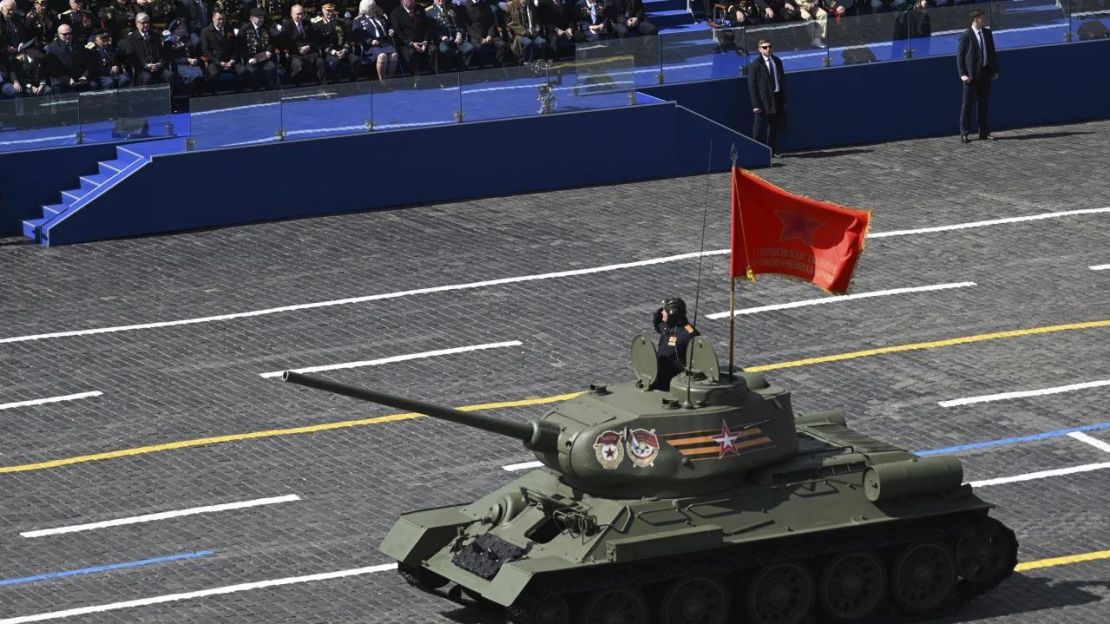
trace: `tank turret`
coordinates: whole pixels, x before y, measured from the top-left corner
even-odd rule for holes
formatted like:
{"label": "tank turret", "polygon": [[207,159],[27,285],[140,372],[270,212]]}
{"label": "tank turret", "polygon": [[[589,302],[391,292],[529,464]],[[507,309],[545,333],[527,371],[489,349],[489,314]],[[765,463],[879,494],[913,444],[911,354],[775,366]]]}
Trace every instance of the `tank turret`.
{"label": "tank turret", "polygon": [[285,381],[442,419],[520,440],[544,465],[560,473],[568,484],[589,494],[625,497],[694,495],[726,489],[745,473],[795,454],[798,440],[788,391],[768,384],[761,374],[721,375],[709,343],[700,337],[691,342],[688,371],[672,378],[669,392],[653,391],[654,348],[641,335],[633,342],[633,359],[637,382],[608,386],[591,385],[585,393],[556,407],[539,420],[521,423],[343,384],[311,375],[287,372],[282,376]]}

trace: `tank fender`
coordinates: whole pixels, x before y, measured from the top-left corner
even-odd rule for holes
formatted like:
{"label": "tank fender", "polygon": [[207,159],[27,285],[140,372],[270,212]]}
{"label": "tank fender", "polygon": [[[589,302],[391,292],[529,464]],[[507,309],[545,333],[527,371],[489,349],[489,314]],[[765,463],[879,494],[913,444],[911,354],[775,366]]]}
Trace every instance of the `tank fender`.
{"label": "tank fender", "polygon": [[806,413],[796,412],[796,424],[801,425],[815,426],[824,425],[835,425],[846,426],[846,420],[842,411],[838,410],[827,410],[829,411],[808,412]]}
{"label": "tank fender", "polygon": [[458,506],[419,511],[402,515],[389,531],[379,547],[382,553],[404,564],[414,567],[420,567],[421,563],[450,543],[458,534],[458,530],[476,521],[473,517],[461,513]]}
{"label": "tank fender", "polygon": [[957,457],[943,456],[914,457],[907,460],[871,465],[864,474],[864,489],[867,499],[872,502],[883,502],[927,494],[939,493],[960,488],[963,480],[962,464]]}
{"label": "tank fender", "polygon": [[483,592],[483,597],[495,603],[506,607],[512,604],[525,590],[534,577],[544,573],[561,571],[568,568],[567,560],[555,557],[542,557],[534,559],[522,559],[504,564],[488,587],[487,591]]}

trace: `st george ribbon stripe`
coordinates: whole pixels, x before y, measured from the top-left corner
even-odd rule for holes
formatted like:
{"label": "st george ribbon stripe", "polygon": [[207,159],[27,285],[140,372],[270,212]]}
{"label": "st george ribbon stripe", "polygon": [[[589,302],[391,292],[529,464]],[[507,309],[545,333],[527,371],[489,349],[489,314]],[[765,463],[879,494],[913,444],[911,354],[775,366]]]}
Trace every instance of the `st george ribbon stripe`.
{"label": "st george ribbon stripe", "polygon": [[0,586],[15,585],[33,582],[108,571],[124,569],[201,557],[212,554],[208,549],[194,552],[178,554],[135,561],[125,562],[43,574],[18,578],[0,579]]}
{"label": "st george ribbon stripe", "polygon": [[[379,365],[476,351],[489,349],[522,346],[522,342],[517,340],[503,342],[482,344],[436,350],[424,352],[385,357],[377,359],[328,365],[309,367],[289,370],[300,373],[312,373]],[[285,371],[264,372],[259,375],[264,378],[273,378],[280,377]]]}
{"label": "st george ribbon stripe", "polygon": [[301,500],[299,496],[295,494],[228,503],[148,514],[98,522],[29,531],[20,533],[21,537],[30,538],[71,533],[149,522],[201,514],[235,510]]}
{"label": "st george ribbon stripe", "polygon": [[[409,296],[473,289],[507,284],[595,274],[693,259],[703,256],[728,255],[729,249],[702,251],[602,266],[457,284],[446,285],[279,307],[220,315],[156,322],[0,338],[0,344],[111,333],[127,331],[173,327],[262,316],[295,311],[392,299]],[[1103,207],[1040,214],[923,228],[874,233],[867,235],[871,239],[931,233],[1082,215],[1110,213],[1110,207]]]}
{"label": "st george ribbon stripe", "polygon": [[101,396],[104,393],[100,391],[88,391],[69,395],[52,397],[0,404],[0,410],[14,409],[16,408],[41,405]]}

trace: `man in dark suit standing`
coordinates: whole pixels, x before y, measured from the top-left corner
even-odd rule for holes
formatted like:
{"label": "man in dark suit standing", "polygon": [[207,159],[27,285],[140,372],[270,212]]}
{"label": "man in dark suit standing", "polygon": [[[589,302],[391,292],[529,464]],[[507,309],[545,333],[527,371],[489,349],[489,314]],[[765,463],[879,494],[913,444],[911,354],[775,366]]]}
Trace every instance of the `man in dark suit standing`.
{"label": "man in dark suit standing", "polygon": [[961,34],[958,47],[957,62],[960,78],[963,83],[963,91],[960,121],[960,134],[961,142],[968,143],[972,103],[977,103],[976,112],[979,139],[983,140],[994,140],[989,130],[988,110],[991,82],[998,78],[999,70],[993,36],[989,28],[984,27],[985,20],[983,10],[976,9],[971,12],[971,26]]}
{"label": "man in dark suit standing", "polygon": [[760,56],[749,65],[747,75],[750,99],[754,115],[752,138],[769,146],[774,157],[780,156],[776,148],[778,136],[786,125],[786,95],[785,74],[781,59],[772,54],[772,45],[769,39],[760,39],[758,45]]}

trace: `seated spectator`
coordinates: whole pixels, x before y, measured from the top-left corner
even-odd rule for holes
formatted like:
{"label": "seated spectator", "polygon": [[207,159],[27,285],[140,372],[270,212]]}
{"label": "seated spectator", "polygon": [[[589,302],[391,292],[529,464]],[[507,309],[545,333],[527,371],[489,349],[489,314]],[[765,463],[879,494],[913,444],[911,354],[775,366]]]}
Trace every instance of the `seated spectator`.
{"label": "seated spectator", "polygon": [[547,26],[544,20],[546,16],[541,13],[538,0],[512,0],[509,5],[507,27],[511,37],[511,49],[514,55],[522,62],[533,62],[538,59],[542,60],[546,58],[547,44],[546,34]]}
{"label": "seated spectator", "polygon": [[586,40],[595,41],[609,38],[613,33],[610,11],[598,0],[584,0],[580,5],[580,31]]}
{"label": "seated spectator", "polygon": [[307,80],[314,80],[318,83],[323,84],[325,79],[325,60],[321,58],[317,32],[305,19],[303,5],[293,5],[290,11],[290,19],[283,24],[281,30],[284,40],[284,46],[289,55],[289,74],[291,78],[298,86]]}
{"label": "seated spectator", "polygon": [[[321,15],[312,19],[312,24],[316,29],[326,67],[325,81],[330,76],[332,80],[339,81],[341,76],[341,67],[346,66],[350,68],[350,76],[357,77],[361,58],[354,59],[350,54],[351,50],[347,25],[338,17],[334,3],[326,3],[321,6]],[[353,60],[357,60],[357,64],[353,64]]]}
{"label": "seated spectator", "polygon": [[0,64],[17,53],[18,48],[21,43],[29,38],[27,29],[22,15],[17,12],[17,6],[15,0],[0,0]]}
{"label": "seated spectator", "polygon": [[817,0],[803,0],[801,12],[801,18],[810,23],[812,34],[812,46],[822,48],[826,47],[827,27],[827,12],[818,4]]}
{"label": "seated spectator", "polygon": [[277,81],[275,57],[275,50],[271,33],[265,23],[265,10],[260,8],[252,8],[250,12],[249,23],[242,27],[239,32],[243,46],[245,62],[245,68],[250,77],[252,86],[256,89],[274,89]]}
{"label": "seated spectator", "polygon": [[59,23],[55,14],[47,8],[47,0],[35,0],[32,8],[32,12],[27,15],[24,21],[25,27],[29,34],[28,38],[35,36],[37,52],[41,53],[41,49],[52,39]]}
{"label": "seated spectator", "polygon": [[148,14],[141,12],[136,15],[135,25],[136,29],[130,33],[124,41],[123,47],[132,73],[133,83],[138,86],[143,86],[156,83],[166,83],[171,76],[164,62],[164,41],[151,33],[150,18]]}
{"label": "seated spectator", "polygon": [[175,16],[179,23],[183,25],[185,29],[189,34],[193,45],[200,46],[200,32],[210,24],[210,9],[204,0],[177,0],[175,11]]}
{"label": "seated spectator", "polygon": [[645,20],[643,0],[612,0],[613,30],[617,36],[623,38],[632,34],[651,35],[657,32],[657,27]]}
{"label": "seated spectator", "polygon": [[475,57],[479,67],[495,63],[499,66],[503,66],[505,58],[505,42],[501,38],[494,12],[494,8],[489,0],[464,0],[467,19],[467,29],[470,41],[476,48]]}
{"label": "seated spectator", "polygon": [[102,89],[114,89],[125,88],[131,85],[131,78],[123,70],[123,55],[111,42],[111,36],[105,31],[100,31],[94,34],[94,42],[85,45],[88,50],[92,67],[90,78],[93,88]]}
{"label": "seated spectator", "polygon": [[795,20],[799,18],[800,14],[799,7],[794,3],[798,0],[757,0],[757,4],[761,9],[762,16],[761,21],[765,23],[772,22],[785,22]]}
{"label": "seated spectator", "polygon": [[204,72],[200,51],[199,44],[194,44],[183,20],[173,20],[167,27],[167,34],[163,37],[166,66],[172,73],[172,86],[175,93],[195,97],[201,95]]}
{"label": "seated spectator", "polygon": [[48,83],[48,77],[43,66],[44,62],[41,54],[30,54],[34,50],[35,40],[31,39],[20,44],[14,57],[9,59],[8,66],[10,85],[5,85],[4,94],[12,93],[9,97],[16,97],[50,95],[52,90]]}
{"label": "seated spectator", "polygon": [[75,44],[82,46],[90,40],[93,33],[94,19],[92,13],[84,9],[84,0],[69,0],[69,10],[62,12],[59,16],[59,22],[62,24],[69,24],[73,30],[72,39]]}
{"label": "seated spectator", "polygon": [[109,34],[113,41],[120,42],[131,32],[137,10],[131,0],[115,0],[115,2],[100,10],[100,18],[104,28]]}
{"label": "seated spectator", "polygon": [[83,91],[90,88],[90,79],[91,67],[84,47],[73,43],[74,30],[70,24],[64,23],[58,27],[57,39],[46,46],[45,52],[46,56],[45,68],[54,92],[61,93],[72,91]]}
{"label": "seated spectator", "polygon": [[235,34],[225,29],[226,14],[216,9],[212,14],[212,23],[201,32],[201,54],[206,62],[206,78],[211,93],[216,94],[219,90],[219,82],[222,77],[230,77],[236,94],[241,92],[245,68],[241,62],[238,40]]}
{"label": "seated spectator", "polygon": [[383,12],[372,0],[361,0],[359,7],[359,14],[352,25],[352,38],[358,47],[365,62],[373,65],[376,69],[378,80],[382,81],[393,77],[396,72],[399,56],[392,42],[393,33]]}
{"label": "seated spectator", "polygon": [[580,35],[577,31],[578,15],[578,10],[573,0],[548,0],[546,5],[548,14],[547,20],[550,26],[551,54],[554,59],[574,58],[575,42]]}
{"label": "seated spectator", "polygon": [[726,12],[732,27],[742,27],[758,25],[761,21],[761,13],[756,5],[754,0],[739,0],[727,8]]}
{"label": "seated spectator", "polygon": [[422,61],[434,72],[438,72],[439,47],[432,44],[432,27],[423,8],[415,4],[415,0],[401,0],[401,4],[393,10],[390,20],[396,32],[402,58],[413,76],[419,73],[419,65]]}
{"label": "seated spectator", "polygon": [[465,36],[459,15],[455,6],[443,0],[434,0],[432,6],[427,9],[426,13],[433,23],[433,40],[439,49],[440,60],[443,65],[442,69],[452,69],[462,70],[467,68],[471,63],[475,48]]}

